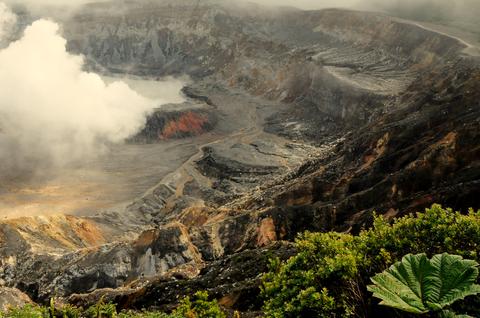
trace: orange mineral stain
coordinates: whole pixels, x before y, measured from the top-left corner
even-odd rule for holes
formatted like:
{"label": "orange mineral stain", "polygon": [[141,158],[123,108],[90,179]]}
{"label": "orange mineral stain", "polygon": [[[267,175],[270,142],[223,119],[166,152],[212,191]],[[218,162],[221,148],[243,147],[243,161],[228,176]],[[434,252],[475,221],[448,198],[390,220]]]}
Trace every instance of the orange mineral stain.
{"label": "orange mineral stain", "polygon": [[191,111],[181,115],[179,119],[168,122],[164,128],[159,138],[162,139],[169,139],[179,134],[186,133],[190,133],[194,135],[200,135],[204,130],[204,126],[208,121],[208,117],[204,115],[198,114]]}

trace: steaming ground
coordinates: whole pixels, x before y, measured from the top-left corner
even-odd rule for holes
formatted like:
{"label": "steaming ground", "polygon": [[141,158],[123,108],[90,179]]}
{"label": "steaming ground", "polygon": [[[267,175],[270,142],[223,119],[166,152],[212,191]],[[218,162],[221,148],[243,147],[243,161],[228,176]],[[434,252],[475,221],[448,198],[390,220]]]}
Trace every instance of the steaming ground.
{"label": "steaming ground", "polygon": [[11,179],[31,177],[61,168],[72,163],[81,162],[102,152],[107,145],[122,142],[141,128],[145,122],[145,117],[156,106],[169,100],[151,100],[140,95],[123,82],[105,83],[98,74],[83,72],[83,57],[69,54],[66,50],[66,40],[58,34],[59,26],[53,22],[39,19],[26,29],[22,38],[0,51],[0,138],[1,160],[0,176]]}
{"label": "steaming ground", "polygon": [[58,170],[54,177],[44,180],[30,180],[26,182],[3,183],[0,187],[0,217],[6,218],[55,214],[65,214],[88,215],[115,208],[125,203],[129,203],[153,186],[163,177],[179,166],[197,151],[195,145],[188,141],[173,141],[160,144],[146,145],[117,145],[108,154],[87,162],[83,166]]}
{"label": "steaming ground", "polygon": [[[134,78],[103,78],[97,74],[83,71],[83,57],[70,54],[66,49],[66,41],[59,32],[60,26],[52,21],[40,19],[26,28],[22,37],[0,49],[0,192],[0,215],[5,217],[62,213],[84,213],[94,206],[98,209],[110,207],[114,203],[131,200],[153,185],[167,171],[181,162],[183,156],[190,154],[189,146],[174,143],[157,146],[124,146],[124,140],[137,132],[145,123],[147,115],[157,107],[169,103],[177,103],[183,101],[180,91],[184,84],[183,80],[167,79],[159,81]],[[0,2],[0,39],[7,41],[16,21],[15,16],[4,4]]]}
{"label": "steaming ground", "polygon": [[168,103],[182,103],[184,100],[181,90],[189,80],[188,78],[181,79],[169,77],[157,80],[147,79],[134,76],[101,76],[105,83],[110,84],[119,81],[126,83],[129,87],[142,96],[154,101],[158,104],[163,104],[167,98]]}
{"label": "steaming ground", "polygon": [[[48,173],[24,180],[19,178],[8,181],[4,179],[0,186],[0,218],[7,218],[55,214],[67,214],[88,215],[117,207],[123,203],[128,203],[156,184],[159,180],[179,166],[197,151],[194,142],[187,141],[169,141],[161,144],[143,145],[134,145],[121,143],[116,145],[110,145],[107,151],[75,164],[68,164],[53,170]],[[170,103],[178,103],[184,100],[179,90],[186,84],[183,80],[170,78],[163,80],[152,80],[133,77],[122,77],[121,80],[137,93],[158,103],[163,103],[166,95]],[[119,77],[101,77],[107,84],[117,82]]]}
{"label": "steaming ground", "polygon": [[[65,213],[70,214],[88,215],[102,210],[116,207],[123,202],[127,203],[141,195],[148,189],[155,185],[160,179],[180,165],[196,152],[196,146],[191,141],[171,141],[160,144],[144,145],[117,144],[109,146],[108,151],[83,162],[58,168],[41,177],[30,178],[26,180],[16,179],[9,182],[3,182],[0,186],[0,217],[5,218]],[[108,84],[121,80],[137,93],[158,103],[163,103],[165,96],[169,96],[168,101],[172,103],[181,103],[184,99],[179,91],[185,84],[184,80],[170,78],[163,80],[151,80],[134,77],[113,77],[103,76],[102,79]]]}
{"label": "steaming ground", "polygon": [[[130,203],[197,154],[199,146],[211,142],[208,136],[180,141],[170,141],[152,145],[125,145],[121,141],[144,123],[145,113],[163,103],[177,103],[183,100],[180,91],[185,81],[176,79],[157,80],[128,77],[103,77],[82,71],[82,59],[66,52],[64,39],[58,34],[58,26],[51,21],[41,20],[27,29],[27,35],[14,45],[0,51],[0,114],[5,116],[14,124],[1,127],[0,160],[4,163],[0,169],[0,174],[21,171],[36,178],[3,178],[0,187],[0,216],[5,218],[63,213],[85,215],[116,208],[125,203]],[[7,32],[14,18],[5,8],[0,6],[0,14],[7,22],[0,26],[0,34]],[[250,127],[252,116],[238,131],[253,131],[254,136],[259,133],[260,127]],[[35,89],[35,83],[47,84],[51,87],[45,95]],[[84,96],[98,96],[103,102],[91,104]],[[236,118],[221,124],[228,125],[228,130],[242,119]],[[98,125],[77,125],[91,120],[98,121]],[[20,78],[12,82],[16,74],[29,75],[26,79]],[[21,106],[12,108],[18,98]],[[121,120],[110,120],[122,113]],[[47,79],[54,79],[52,83],[43,83]],[[60,61],[60,67],[51,67]],[[108,96],[116,98],[113,104]],[[71,137],[80,134],[80,139]],[[52,101],[45,104],[41,101]]]}

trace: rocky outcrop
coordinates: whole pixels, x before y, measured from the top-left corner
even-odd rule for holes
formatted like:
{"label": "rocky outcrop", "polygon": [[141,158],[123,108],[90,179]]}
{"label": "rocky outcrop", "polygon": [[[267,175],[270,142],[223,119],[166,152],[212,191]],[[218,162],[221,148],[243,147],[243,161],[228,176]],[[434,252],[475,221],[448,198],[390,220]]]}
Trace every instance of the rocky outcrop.
{"label": "rocky outcrop", "polygon": [[248,250],[228,256],[221,260],[208,263],[196,277],[189,279],[180,271],[154,279],[135,282],[126,287],[115,290],[108,289],[98,290],[93,293],[72,295],[67,301],[78,306],[85,307],[96,303],[101,299],[118,304],[119,309],[130,308],[142,309],[147,308],[155,308],[170,311],[179,299],[200,290],[207,290],[211,296],[217,298],[223,307],[243,311],[257,310],[261,305],[258,286],[261,279],[259,273],[267,270],[270,258],[277,257],[283,260],[288,258],[294,254],[294,248],[289,244],[278,243],[269,247],[253,250]]}
{"label": "rocky outcrop", "polygon": [[166,111],[162,109],[158,110],[148,117],[145,127],[135,136],[129,139],[129,142],[140,143],[153,143],[171,139],[177,139],[198,136],[208,132],[212,130],[216,121],[215,115],[211,111],[199,109],[187,109],[182,110]]}
{"label": "rocky outcrop", "polygon": [[15,308],[24,306],[27,304],[33,304],[33,303],[28,296],[17,289],[12,288],[2,287],[0,290],[0,310],[5,311],[11,308]]}
{"label": "rocky outcrop", "polygon": [[[293,10],[282,11],[260,7],[212,1],[199,2],[193,5],[184,2],[175,4],[165,0],[152,2],[143,0],[134,2],[120,2],[114,9],[107,4],[87,7],[66,24],[65,30],[71,50],[85,54],[93,66],[98,65],[111,71],[135,73],[156,76],[186,73],[197,79],[212,75],[219,76],[232,87],[241,87],[254,94],[297,104],[307,113],[289,113],[304,125],[303,134],[314,138],[333,132],[332,123],[354,127],[367,122],[382,111],[390,96],[400,94],[414,79],[416,73],[454,55],[466,47],[459,40],[382,15],[341,10],[329,10],[305,12]],[[283,126],[278,129],[285,134],[294,126]],[[320,132],[310,136],[315,130]]]}
{"label": "rocky outcrop", "polygon": [[68,295],[74,293],[93,291],[100,288],[117,288],[133,280],[143,277],[152,277],[164,274],[173,268],[191,268],[189,277],[197,275],[203,261],[197,247],[193,245],[187,229],[184,225],[178,223],[164,226],[157,229],[144,232],[133,242],[112,243],[80,250],[62,255],[45,254],[36,256],[30,260],[32,251],[25,251],[23,255],[16,251],[16,255],[11,257],[7,263],[2,264],[4,283],[16,286],[34,299],[47,301],[51,295]]}
{"label": "rocky outcrop", "polygon": [[[270,197],[274,206],[308,209],[313,206],[324,214],[332,216],[339,229],[359,228],[369,222],[372,211],[387,213],[390,217],[420,210],[437,201],[465,211],[470,207],[479,205],[475,198],[479,194],[478,163],[479,148],[475,141],[479,136],[478,127],[480,115],[480,108],[478,92],[479,71],[468,59],[437,70],[413,83],[396,108],[384,116],[360,129],[347,135],[327,159],[309,162],[301,167],[298,172],[267,191],[260,197]],[[239,208],[256,210],[272,204],[265,204],[261,198],[243,202]]]}

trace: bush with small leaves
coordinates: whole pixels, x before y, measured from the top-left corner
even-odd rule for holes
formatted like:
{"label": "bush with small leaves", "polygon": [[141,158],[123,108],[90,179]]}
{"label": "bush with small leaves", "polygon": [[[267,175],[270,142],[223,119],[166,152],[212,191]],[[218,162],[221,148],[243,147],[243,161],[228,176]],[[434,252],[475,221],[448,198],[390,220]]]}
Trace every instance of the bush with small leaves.
{"label": "bush with small leaves", "polygon": [[88,308],[86,312],[85,311],[85,316],[88,318],[117,318],[117,312],[115,304],[109,303],[105,303],[102,298],[97,304]]}
{"label": "bush with small leaves", "polygon": [[118,314],[118,318],[182,318],[180,317],[175,317],[175,316],[160,312],[150,312],[142,311],[144,312],[125,311],[127,312],[122,312]]}
{"label": "bush with small leaves", "polygon": [[60,309],[61,314],[60,317],[65,318],[82,318],[81,311],[79,308],[66,304],[67,305],[63,305]]}
{"label": "bush with small leaves", "polygon": [[0,318],[94,318],[225,318],[226,316],[216,300],[209,301],[209,297],[207,292],[197,292],[192,298],[187,297],[182,300],[176,310],[169,314],[161,312],[155,312],[143,311],[139,312],[133,311],[126,311],[118,313],[115,304],[109,303],[105,303],[102,298],[96,305],[89,307],[85,312],[79,308],[68,305],[63,305],[57,309],[54,298],[51,299],[49,307],[44,307],[29,305],[19,308],[12,308],[4,313],[0,313]]}
{"label": "bush with small leaves", "polygon": [[[480,251],[480,212],[470,211],[466,215],[434,205],[423,213],[403,217],[390,222],[381,217],[375,216],[373,227],[355,236],[349,234],[329,233],[307,233],[300,235],[296,242],[298,254],[283,263],[273,259],[268,273],[264,275],[262,293],[265,299],[264,309],[266,317],[284,318],[295,317],[368,317],[383,316],[385,313],[377,313],[375,302],[366,288],[372,276],[383,271],[409,253],[414,254],[425,253],[430,256],[443,253],[456,254],[468,259],[479,261]],[[467,311],[476,316],[480,316],[480,299],[476,297],[462,303],[462,312]]]}
{"label": "bush with small leaves", "polygon": [[348,298],[341,283],[357,275],[360,256],[353,247],[354,238],[350,235],[335,233],[304,233],[296,242],[298,254],[285,263],[281,263],[277,260],[272,261],[270,267],[271,271],[264,276],[264,281],[262,292],[267,298],[264,309],[269,317],[332,317],[332,314],[343,316],[351,313],[353,309],[348,302]]}
{"label": "bush with small leaves", "polygon": [[35,305],[33,305],[28,304],[20,308],[11,308],[6,312],[1,314],[0,317],[5,318],[46,318],[50,317],[49,313],[49,309],[44,307],[40,307]]}
{"label": "bush with small leaves", "polygon": [[182,300],[179,307],[172,313],[173,317],[172,318],[182,317],[189,318],[225,318],[226,316],[224,312],[221,309],[216,300],[210,301],[208,299],[209,297],[207,292],[201,291],[194,294],[193,298],[187,297]]}

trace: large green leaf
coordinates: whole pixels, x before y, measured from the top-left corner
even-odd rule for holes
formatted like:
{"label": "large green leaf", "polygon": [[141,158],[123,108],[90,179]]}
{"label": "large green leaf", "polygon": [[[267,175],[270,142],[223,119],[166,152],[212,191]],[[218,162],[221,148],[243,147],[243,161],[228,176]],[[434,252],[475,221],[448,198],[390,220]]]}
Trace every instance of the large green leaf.
{"label": "large green leaf", "polygon": [[475,261],[463,260],[461,256],[446,254],[435,255],[430,261],[425,254],[413,255],[409,254],[403,257],[402,261],[395,264],[382,273],[378,274],[371,279],[374,285],[368,285],[368,290],[373,292],[374,296],[383,300],[380,304],[409,312],[420,314],[440,310],[456,301],[468,296],[480,293],[480,285],[475,284],[478,274],[478,265]]}

